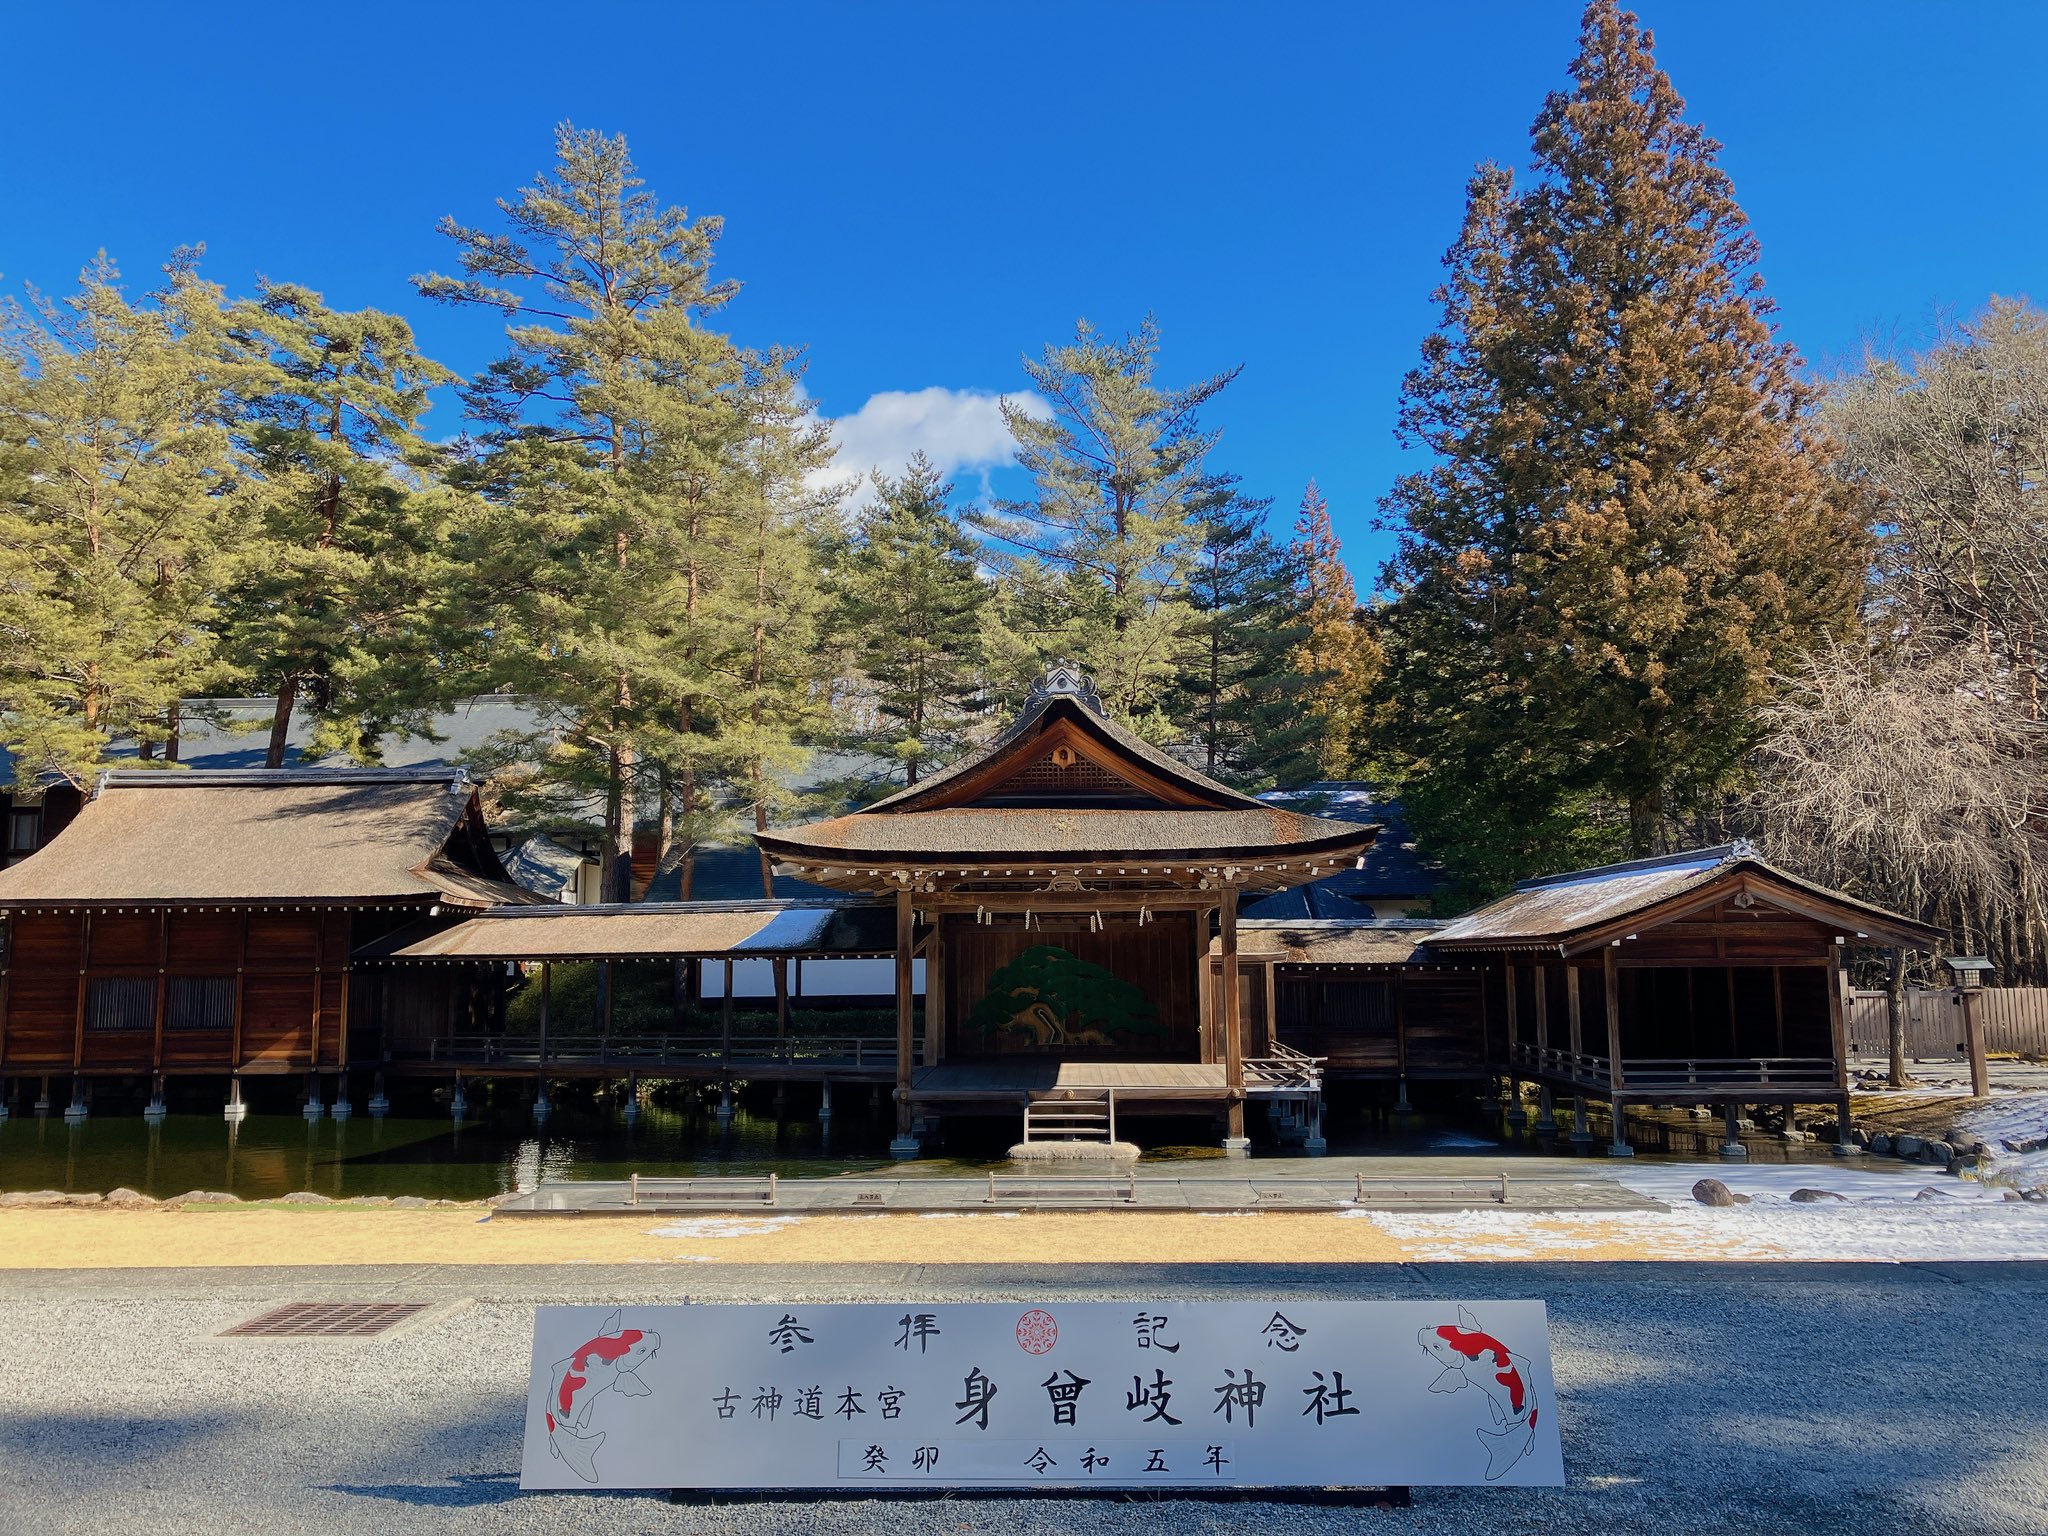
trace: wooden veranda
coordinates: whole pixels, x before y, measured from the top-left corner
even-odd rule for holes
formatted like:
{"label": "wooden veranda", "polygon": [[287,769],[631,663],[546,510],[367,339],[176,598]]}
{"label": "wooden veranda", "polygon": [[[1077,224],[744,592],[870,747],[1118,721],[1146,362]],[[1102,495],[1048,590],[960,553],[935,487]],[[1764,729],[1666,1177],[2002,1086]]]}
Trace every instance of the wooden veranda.
{"label": "wooden veranda", "polygon": [[1585,1101],[1605,1101],[1612,1109],[1614,1153],[1626,1155],[1625,1112],[1628,1104],[1721,1104],[1729,1126],[1728,1151],[1740,1150],[1733,1131],[1743,1105],[1833,1102],[1846,1139],[1849,1117],[1846,953],[1851,945],[1930,945],[1938,936],[1920,923],[1798,880],[1739,844],[1527,881],[1512,894],[1430,936],[1427,948],[1440,959],[1476,966],[1482,978],[1478,1022],[1487,1062],[1510,1083],[1535,1083],[1546,1119],[1559,1093],[1573,1099],[1579,1137],[1586,1135]]}

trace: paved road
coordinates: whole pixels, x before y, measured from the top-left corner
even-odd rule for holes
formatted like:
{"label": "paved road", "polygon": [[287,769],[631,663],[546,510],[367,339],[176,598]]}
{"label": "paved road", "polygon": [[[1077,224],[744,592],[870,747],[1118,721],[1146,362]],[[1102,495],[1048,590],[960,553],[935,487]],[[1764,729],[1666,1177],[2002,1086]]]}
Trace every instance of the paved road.
{"label": "paved road", "polygon": [[[1065,1532],[1458,1533],[1585,1532],[1700,1533],[2044,1533],[2048,1523],[2048,1264],[1505,1265],[1128,1268],[688,1266],[10,1272],[0,1278],[0,1532],[77,1532],[669,1532]],[[1411,1511],[1189,1501],[1076,1503],[992,1498],[886,1504],[871,1500],[671,1505],[657,1496],[519,1494],[516,1460],[531,1309],[536,1302],[673,1299],[685,1289],[702,1300],[1539,1296],[1550,1302],[1569,1487],[1563,1490],[1420,1490]],[[282,1301],[374,1297],[466,1303],[411,1330],[368,1341],[278,1342],[217,1337],[221,1329]]]}

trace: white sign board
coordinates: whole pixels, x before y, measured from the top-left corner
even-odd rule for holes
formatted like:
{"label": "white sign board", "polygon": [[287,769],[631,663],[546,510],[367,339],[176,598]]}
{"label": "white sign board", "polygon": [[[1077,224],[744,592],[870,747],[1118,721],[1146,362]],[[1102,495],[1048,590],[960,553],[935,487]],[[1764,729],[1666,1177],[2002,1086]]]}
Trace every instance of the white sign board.
{"label": "white sign board", "polygon": [[521,1483],[526,1489],[665,1488],[735,1489],[1337,1487],[1564,1484],[1545,1310],[1541,1302],[1282,1302],[546,1306],[537,1314]]}

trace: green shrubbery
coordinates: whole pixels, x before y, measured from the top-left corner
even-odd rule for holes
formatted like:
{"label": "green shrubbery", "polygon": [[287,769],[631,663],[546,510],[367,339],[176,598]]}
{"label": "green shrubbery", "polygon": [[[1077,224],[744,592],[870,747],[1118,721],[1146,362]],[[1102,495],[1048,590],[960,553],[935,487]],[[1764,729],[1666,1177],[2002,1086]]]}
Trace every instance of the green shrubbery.
{"label": "green shrubbery", "polygon": [[[673,972],[666,961],[615,964],[616,993],[611,1033],[616,1037],[683,1034],[714,1035],[721,1030],[721,1008],[716,1000],[687,1008],[679,1020],[673,1005]],[[602,1031],[598,966],[593,962],[554,964],[551,983],[549,1029],[551,1036],[595,1035]],[[789,1033],[794,1036],[847,1035],[889,1036],[894,1034],[893,1004],[875,1007],[820,1009],[792,1006]],[[537,971],[506,1003],[506,1031],[511,1034],[537,1034],[540,1024],[540,985]],[[777,1030],[774,1007],[753,999],[736,999],[733,1026],[737,1036],[773,1036]]]}

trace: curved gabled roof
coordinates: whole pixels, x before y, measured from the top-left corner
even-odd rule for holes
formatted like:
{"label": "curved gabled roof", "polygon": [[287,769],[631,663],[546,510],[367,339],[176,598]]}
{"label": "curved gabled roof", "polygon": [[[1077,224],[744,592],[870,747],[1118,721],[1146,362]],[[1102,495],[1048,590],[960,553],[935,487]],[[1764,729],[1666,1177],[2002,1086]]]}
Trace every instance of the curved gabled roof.
{"label": "curved gabled roof", "polygon": [[950,803],[963,784],[985,777],[985,770],[1017,755],[1020,744],[1027,744],[1054,722],[1070,721],[1118,755],[1141,764],[1185,792],[1218,808],[1262,808],[1260,800],[1217,782],[1117,723],[1108,713],[1091,684],[1070,669],[1055,668],[1028,694],[1025,706],[1016,719],[984,747],[855,813],[899,812]]}
{"label": "curved gabled roof", "polygon": [[[1264,803],[1207,777],[1111,720],[1085,680],[1069,668],[1056,668],[1032,694],[1021,715],[986,747],[915,785],[849,815],[756,836],[761,848],[821,882],[870,889],[882,866],[988,865],[982,873],[1029,876],[1032,865],[1233,864],[1253,866],[1253,885],[1289,885],[1349,863],[1373,842],[1378,827],[1308,816]],[[1115,876],[1165,876],[1144,868],[1097,870]]]}

